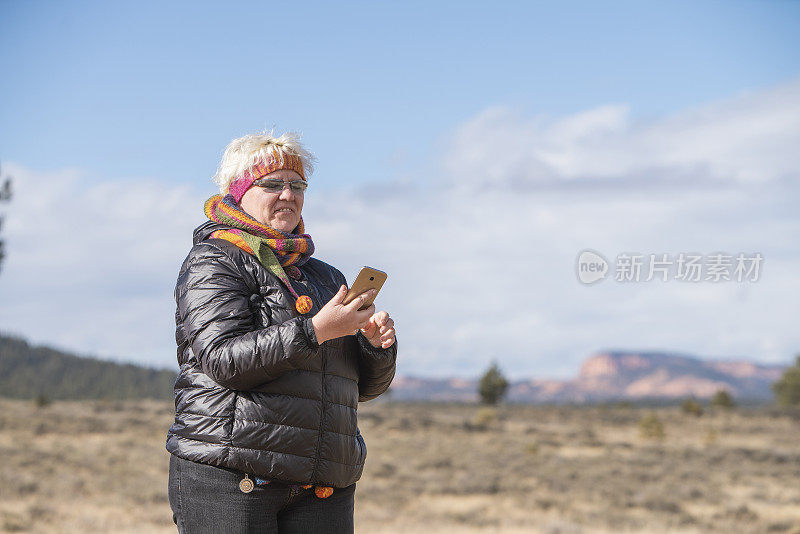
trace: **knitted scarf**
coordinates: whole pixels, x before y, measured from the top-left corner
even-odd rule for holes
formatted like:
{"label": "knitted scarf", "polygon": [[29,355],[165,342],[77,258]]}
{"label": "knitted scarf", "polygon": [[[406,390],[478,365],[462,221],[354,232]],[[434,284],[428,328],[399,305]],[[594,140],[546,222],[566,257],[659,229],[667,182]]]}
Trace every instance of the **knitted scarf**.
{"label": "knitted scarf", "polygon": [[297,228],[297,233],[286,233],[261,223],[248,214],[239,207],[231,194],[223,196],[216,195],[207,200],[204,207],[205,214],[210,220],[232,227],[229,229],[213,231],[210,237],[224,239],[256,257],[262,265],[280,279],[296,299],[295,307],[299,313],[304,314],[311,310],[313,304],[309,296],[299,296],[292,287],[289,276],[296,279],[300,277],[299,265],[303,265],[314,253],[314,246],[310,235],[305,233],[302,217]]}

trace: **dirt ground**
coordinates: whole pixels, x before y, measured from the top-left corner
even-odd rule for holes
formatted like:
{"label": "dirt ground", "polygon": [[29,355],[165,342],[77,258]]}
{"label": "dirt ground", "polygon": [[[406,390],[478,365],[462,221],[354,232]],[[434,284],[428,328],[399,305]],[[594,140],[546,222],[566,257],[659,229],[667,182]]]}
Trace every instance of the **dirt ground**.
{"label": "dirt ground", "polygon": [[[367,466],[356,493],[356,532],[365,533],[609,533],[613,532],[682,533],[800,533],[800,413],[761,408],[738,408],[732,411],[706,411],[700,418],[682,413],[679,408],[502,406],[494,409],[470,405],[374,402],[359,406],[359,424],[368,446]],[[129,533],[176,532],[167,498],[168,454],[163,445],[174,414],[172,402],[58,401],[40,408],[32,401],[0,399],[0,532]],[[641,423],[653,413],[664,435]]]}

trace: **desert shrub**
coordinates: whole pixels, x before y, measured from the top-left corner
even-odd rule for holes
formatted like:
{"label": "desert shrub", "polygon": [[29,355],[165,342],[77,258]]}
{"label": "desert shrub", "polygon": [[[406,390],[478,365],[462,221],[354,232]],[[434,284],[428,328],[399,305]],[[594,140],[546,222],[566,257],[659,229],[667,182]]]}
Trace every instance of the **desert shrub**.
{"label": "desert shrub", "polygon": [[372,470],[374,476],[378,478],[390,478],[394,476],[396,472],[396,468],[392,463],[383,462]]}
{"label": "desert shrub", "polygon": [[476,412],[471,421],[466,425],[469,430],[486,430],[491,424],[497,420],[497,413],[495,409],[491,407],[481,407]]}
{"label": "desert shrub", "polygon": [[704,441],[705,445],[712,445],[717,442],[718,438],[718,434],[716,430],[712,429],[710,429],[706,434],[704,437]]}
{"label": "desert shrub", "polygon": [[711,406],[717,408],[727,409],[731,409],[735,407],[735,403],[732,397],[728,391],[724,389],[719,389],[713,396],[710,402]]}
{"label": "desert shrub", "polygon": [[641,418],[639,422],[639,430],[642,437],[646,439],[655,439],[659,440],[664,439],[665,433],[663,424],[655,413],[651,413]]}
{"label": "desert shrub", "polygon": [[22,532],[28,530],[29,526],[29,521],[24,517],[17,513],[11,512],[3,512],[2,521],[2,532]]}
{"label": "desert shrub", "polygon": [[479,385],[479,393],[483,404],[493,405],[499,403],[505,395],[508,386],[508,382],[501,372],[496,362],[492,362],[490,367],[481,378]]}
{"label": "desert shrub", "polygon": [[686,414],[698,417],[703,414],[703,407],[697,400],[692,397],[688,397],[681,402],[681,410]]}
{"label": "desert shrub", "polygon": [[32,521],[49,521],[56,517],[56,511],[50,506],[38,503],[33,503],[28,506],[28,515]]}
{"label": "desert shrub", "polygon": [[46,407],[50,405],[52,401],[45,395],[44,394],[40,394],[34,399],[34,403],[36,407],[41,408]]}
{"label": "desert shrub", "polygon": [[800,406],[800,355],[798,355],[795,365],[787,369],[779,380],[772,384],[772,388],[777,401],[782,406]]}

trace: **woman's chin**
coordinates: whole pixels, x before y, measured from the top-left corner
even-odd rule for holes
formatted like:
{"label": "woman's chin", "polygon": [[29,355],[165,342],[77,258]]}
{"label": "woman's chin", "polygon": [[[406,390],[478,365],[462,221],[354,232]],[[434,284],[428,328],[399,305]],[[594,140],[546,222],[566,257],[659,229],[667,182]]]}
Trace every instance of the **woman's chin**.
{"label": "woman's chin", "polygon": [[297,227],[299,221],[291,221],[280,219],[278,220],[274,220],[270,226],[275,229],[287,233],[289,233]]}

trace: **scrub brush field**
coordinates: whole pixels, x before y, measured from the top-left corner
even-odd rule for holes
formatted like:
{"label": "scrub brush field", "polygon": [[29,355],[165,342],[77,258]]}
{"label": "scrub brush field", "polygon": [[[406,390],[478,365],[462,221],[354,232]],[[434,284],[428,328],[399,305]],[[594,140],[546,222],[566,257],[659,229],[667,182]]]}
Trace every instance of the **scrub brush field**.
{"label": "scrub brush field", "polygon": [[[610,533],[614,532],[725,533],[800,533],[800,413],[765,407],[707,410],[697,417],[676,407],[644,408],[626,405],[571,407],[505,405],[493,408],[464,404],[398,403],[379,400],[360,405],[359,424],[368,446],[367,464],[356,494],[356,533]],[[163,446],[174,413],[170,401],[57,401],[50,403],[0,398],[0,532],[133,533],[176,532],[167,498],[168,454]]]}

